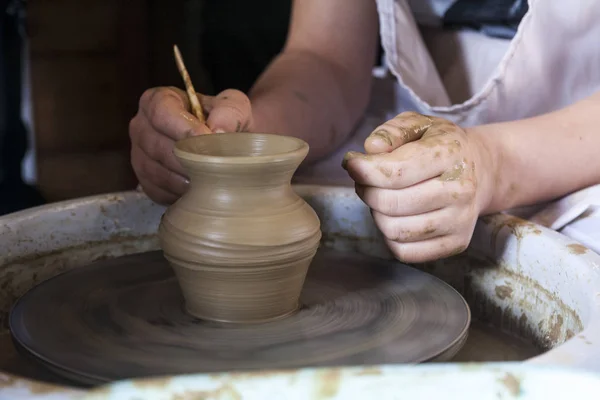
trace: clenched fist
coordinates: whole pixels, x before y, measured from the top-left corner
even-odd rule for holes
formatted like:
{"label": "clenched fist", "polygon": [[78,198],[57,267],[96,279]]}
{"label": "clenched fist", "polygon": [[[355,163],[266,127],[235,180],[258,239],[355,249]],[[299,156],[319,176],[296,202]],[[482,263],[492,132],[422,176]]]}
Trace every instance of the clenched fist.
{"label": "clenched fist", "polygon": [[469,245],[479,213],[489,199],[488,185],[481,182],[488,180],[486,149],[475,137],[470,136],[458,126],[444,119],[407,112],[401,114],[377,128],[365,141],[365,154],[352,152],[347,154],[344,161],[344,166],[356,184],[356,193],[371,209],[375,224],[385,236],[390,249],[399,260],[406,262],[425,262],[461,253]]}

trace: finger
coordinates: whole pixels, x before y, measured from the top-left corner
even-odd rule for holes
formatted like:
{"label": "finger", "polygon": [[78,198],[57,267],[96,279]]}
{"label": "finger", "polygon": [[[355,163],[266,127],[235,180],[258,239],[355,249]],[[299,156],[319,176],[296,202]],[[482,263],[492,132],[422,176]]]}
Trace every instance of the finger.
{"label": "finger", "polygon": [[407,143],[420,139],[433,124],[433,118],[414,112],[404,112],[376,128],[365,140],[364,147],[367,154],[387,153]]}
{"label": "finger", "polygon": [[179,196],[177,196],[156,186],[150,181],[144,178],[139,180],[142,191],[152,200],[156,203],[167,206],[172,204],[178,200]]}
{"label": "finger", "polygon": [[[349,152],[345,155],[343,166],[354,181],[359,184],[369,186],[391,189],[402,189],[438,176],[452,168],[458,153],[451,157],[442,156],[442,152],[435,143],[432,148],[426,143],[420,141],[407,144],[389,153],[367,155],[355,152]],[[466,163],[460,163],[460,170],[454,174],[460,177],[466,168]]]}
{"label": "finger", "polygon": [[238,90],[229,89],[222,92],[212,100],[212,107],[208,117],[207,124],[213,132],[240,132],[249,130],[252,122],[252,114],[250,101],[246,95]]}
{"label": "finger", "polygon": [[131,156],[132,164],[139,179],[144,179],[151,182],[155,186],[174,195],[180,196],[186,191],[189,184],[186,178],[168,169],[153,159],[147,156],[142,150],[137,147],[132,148]]}
{"label": "finger", "polygon": [[356,184],[356,192],[363,202],[372,209],[388,216],[396,217],[416,215],[437,210],[450,205],[460,205],[471,201],[475,195],[475,191],[473,185],[465,185],[455,181],[445,181],[435,178],[417,184],[403,189],[386,189]]}
{"label": "finger", "polygon": [[423,241],[411,243],[400,243],[388,240],[386,242],[390,250],[398,260],[408,263],[421,263],[449,257],[459,254],[465,251],[468,246],[470,239],[466,241],[460,237],[454,236],[443,236]]}
{"label": "finger", "polygon": [[143,119],[139,119],[134,123],[133,119],[130,125],[130,133],[132,144],[132,151],[136,146],[143,151],[146,156],[158,162],[168,169],[184,177],[186,175],[180,163],[173,154],[174,140],[157,132],[152,129],[147,120]]}
{"label": "finger", "polygon": [[215,96],[209,96],[198,93],[197,92],[197,96],[200,102],[203,111],[205,115],[205,117],[207,117],[214,107],[214,103],[216,98]]}
{"label": "finger", "polygon": [[451,234],[455,230],[456,222],[452,220],[452,212],[448,209],[441,209],[429,213],[403,217],[392,217],[373,210],[372,215],[375,223],[380,231],[386,238],[395,242],[406,243],[421,241]]}
{"label": "finger", "polygon": [[143,94],[140,103],[140,108],[146,117],[153,129],[174,140],[179,140],[190,136],[194,136],[202,134],[211,133],[207,126],[201,123],[194,115],[189,112],[189,103],[186,93],[176,88],[168,87],[170,88],[156,88],[150,89]]}

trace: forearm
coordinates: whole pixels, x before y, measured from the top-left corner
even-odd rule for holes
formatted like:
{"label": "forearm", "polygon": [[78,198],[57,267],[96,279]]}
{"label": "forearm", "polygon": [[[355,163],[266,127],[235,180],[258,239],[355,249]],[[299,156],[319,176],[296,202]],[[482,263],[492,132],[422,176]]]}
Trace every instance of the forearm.
{"label": "forearm", "polygon": [[490,196],[481,214],[488,214],[522,206],[535,204],[557,198],[580,189],[600,182],[600,159],[598,152],[600,145],[600,92],[567,108],[530,119],[481,126],[468,129],[469,133],[479,139],[488,153],[486,157],[488,164],[483,166],[493,172],[487,175],[487,182],[481,184],[487,185]]}
{"label": "forearm", "polygon": [[253,110],[255,131],[283,134],[301,138],[309,144],[311,150],[307,161],[313,161],[327,155],[345,140],[367,105],[370,89],[370,75],[357,78],[344,68],[308,51],[287,51],[278,56],[253,87],[250,94]]}

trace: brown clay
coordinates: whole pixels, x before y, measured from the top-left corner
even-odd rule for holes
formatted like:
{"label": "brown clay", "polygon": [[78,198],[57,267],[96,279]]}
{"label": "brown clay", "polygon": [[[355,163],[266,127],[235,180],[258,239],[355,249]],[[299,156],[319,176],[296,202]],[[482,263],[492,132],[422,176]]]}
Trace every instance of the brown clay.
{"label": "brown clay", "polygon": [[291,186],[291,177],[309,152],[308,144],[299,139],[284,136],[250,133],[226,133],[199,136],[185,139],[176,143],[174,153],[190,176],[190,190],[165,212],[159,228],[159,237],[164,254],[174,270],[183,293],[187,312],[201,319],[232,322],[261,322],[283,317],[296,311],[307,271],[321,240],[320,222],[314,210],[294,192]]}

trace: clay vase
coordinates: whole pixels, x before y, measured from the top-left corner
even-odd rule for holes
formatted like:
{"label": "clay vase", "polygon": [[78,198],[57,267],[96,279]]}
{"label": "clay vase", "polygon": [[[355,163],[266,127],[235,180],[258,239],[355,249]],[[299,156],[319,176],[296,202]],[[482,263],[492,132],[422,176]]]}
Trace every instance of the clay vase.
{"label": "clay vase", "polygon": [[164,213],[159,228],[159,238],[164,255],[174,270],[185,300],[185,307],[191,315],[206,320],[244,323],[265,322],[293,314],[299,307],[299,298],[309,266],[317,250],[321,238],[320,221],[312,208],[294,192],[291,186],[291,178],[309,151],[308,144],[296,138],[276,135],[252,133],[225,133],[197,136],[176,142],[174,153],[190,177],[190,189]]}

